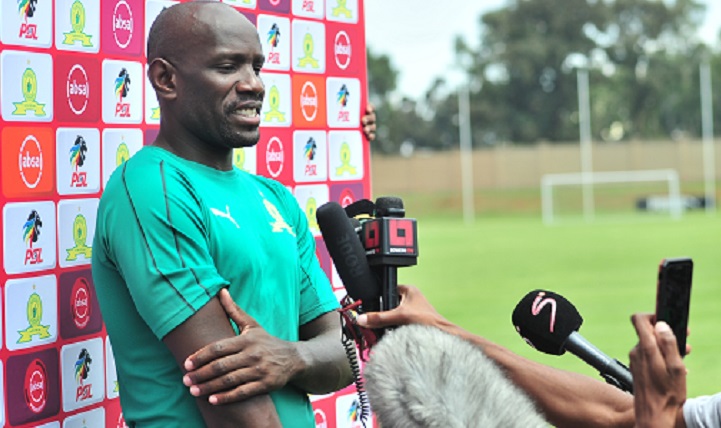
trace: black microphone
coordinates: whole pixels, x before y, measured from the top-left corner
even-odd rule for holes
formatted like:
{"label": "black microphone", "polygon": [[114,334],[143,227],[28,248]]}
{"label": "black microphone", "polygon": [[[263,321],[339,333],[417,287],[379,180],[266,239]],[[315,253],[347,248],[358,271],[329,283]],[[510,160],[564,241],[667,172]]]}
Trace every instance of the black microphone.
{"label": "black microphone", "polygon": [[534,290],[526,295],[516,306],[512,315],[512,321],[516,329],[521,336],[529,345],[542,352],[554,355],[561,355],[568,351],[575,355],[599,371],[600,375],[609,383],[627,392],[633,393],[633,380],[629,369],[617,360],[606,355],[577,332],[583,321],[582,317],[574,306],[564,297],[553,292],[542,290]]}
{"label": "black microphone", "polygon": [[380,311],[380,301],[381,289],[377,279],[372,272],[366,258],[365,250],[355,229],[343,208],[337,202],[328,202],[317,209],[316,216],[321,233],[329,254],[334,262],[338,274],[343,282],[349,296],[355,300],[362,300],[363,312]]}

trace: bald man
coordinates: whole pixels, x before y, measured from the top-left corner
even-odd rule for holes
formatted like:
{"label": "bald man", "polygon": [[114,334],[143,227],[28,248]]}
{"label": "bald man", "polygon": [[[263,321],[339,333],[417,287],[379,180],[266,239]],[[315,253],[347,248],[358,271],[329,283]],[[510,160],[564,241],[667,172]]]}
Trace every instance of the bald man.
{"label": "bald man", "polygon": [[257,144],[264,87],[259,75],[264,59],[256,28],[236,9],[218,2],[177,3],[161,12],[151,28],[148,40],[148,77],[156,93],[162,114],[158,137],[113,173],[99,203],[92,270],[103,317],[114,353],[125,420],[130,427],[314,427],[314,418],[307,394],[329,393],[350,384],[352,377],[341,343],[337,301],[315,255],[315,243],[305,216],[292,194],[280,183],[233,168],[232,150]]}

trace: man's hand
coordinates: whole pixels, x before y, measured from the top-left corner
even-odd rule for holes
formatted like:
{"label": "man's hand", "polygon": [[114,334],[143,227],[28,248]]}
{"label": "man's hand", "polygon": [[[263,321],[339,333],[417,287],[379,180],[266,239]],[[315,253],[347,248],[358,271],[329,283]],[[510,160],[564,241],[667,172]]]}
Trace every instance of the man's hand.
{"label": "man's hand", "polygon": [[634,407],[637,428],[657,428],[674,427],[678,421],[683,423],[682,406],[686,399],[686,369],[677,348],[677,342],[669,326],[663,321],[654,324],[654,316],[650,314],[634,314],[631,319],[639,338],[639,342],[630,352],[630,367],[634,382]]}
{"label": "man's hand", "polygon": [[257,395],[266,393],[282,388],[300,369],[300,358],[295,346],[290,342],[283,341],[268,334],[256,321],[237,306],[226,289],[222,289],[219,294],[220,301],[227,314],[238,326],[240,335],[215,342],[197,351],[186,359],[184,366],[188,371],[183,379],[183,383],[190,388],[190,393],[194,396],[210,395],[208,400],[212,405],[244,400]]}
{"label": "man's hand", "polygon": [[363,327],[370,328],[380,328],[411,324],[420,324],[433,326],[441,328],[444,325],[449,324],[435,309],[428,301],[418,288],[413,286],[398,285],[398,292],[400,300],[398,307],[388,311],[376,312],[372,312],[360,315],[357,320],[357,324]]}
{"label": "man's hand", "polygon": [[366,105],[365,114],[361,117],[361,122],[363,126],[363,132],[368,141],[374,141],[376,134],[376,116],[374,110],[374,106],[369,103]]}

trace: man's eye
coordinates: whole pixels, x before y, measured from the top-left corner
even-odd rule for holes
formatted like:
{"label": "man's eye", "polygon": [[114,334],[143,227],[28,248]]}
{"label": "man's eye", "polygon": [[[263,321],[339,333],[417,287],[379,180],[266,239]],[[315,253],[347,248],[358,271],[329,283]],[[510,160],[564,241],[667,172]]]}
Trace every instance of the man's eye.
{"label": "man's eye", "polygon": [[222,72],[232,72],[236,70],[236,66],[233,64],[221,64],[217,66],[217,69]]}

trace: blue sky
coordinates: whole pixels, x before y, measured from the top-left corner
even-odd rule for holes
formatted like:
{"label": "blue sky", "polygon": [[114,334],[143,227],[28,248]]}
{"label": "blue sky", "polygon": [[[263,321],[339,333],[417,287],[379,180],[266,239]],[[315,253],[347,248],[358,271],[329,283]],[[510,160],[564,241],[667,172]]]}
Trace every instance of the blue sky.
{"label": "blue sky", "polygon": [[[454,73],[451,65],[453,61],[453,40],[456,35],[463,34],[468,43],[474,43],[478,38],[478,28],[477,19],[484,12],[501,7],[507,2],[500,0],[365,0],[366,40],[368,46],[376,52],[390,55],[395,66],[399,71],[399,88],[401,93],[417,99],[428,87],[435,77],[443,76],[452,82],[457,82],[460,76]],[[721,23],[721,0],[704,0],[707,5],[706,22],[699,30],[699,36],[705,40],[714,40]]]}

